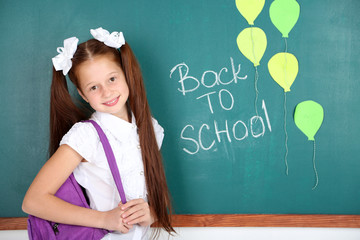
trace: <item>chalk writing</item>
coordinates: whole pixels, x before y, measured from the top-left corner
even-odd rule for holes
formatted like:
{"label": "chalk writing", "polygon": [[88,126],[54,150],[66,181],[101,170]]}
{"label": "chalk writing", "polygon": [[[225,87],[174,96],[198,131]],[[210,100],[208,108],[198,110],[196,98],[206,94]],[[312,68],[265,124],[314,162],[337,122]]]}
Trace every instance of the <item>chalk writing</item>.
{"label": "chalk writing", "polygon": [[[194,77],[189,75],[189,67],[184,63],[178,64],[171,69],[170,74],[171,79],[176,70],[178,70],[179,76],[179,82],[182,87],[177,89],[185,96],[187,92],[192,92],[198,89],[201,85],[207,88],[211,88],[217,85],[228,85],[232,83],[237,83],[239,79],[243,80],[247,79],[247,75],[240,77],[238,75],[241,69],[241,65],[239,63],[237,71],[235,70],[234,61],[230,56],[231,67],[232,71],[232,78],[226,82],[222,81],[221,75],[223,71],[228,72],[228,68],[224,67],[217,73],[217,72],[210,70],[204,72],[201,77],[200,81]],[[212,78],[213,82],[211,84],[204,82],[208,78]],[[185,86],[185,81],[187,83]]]}
{"label": "chalk writing", "polygon": [[[182,150],[188,154],[193,155],[203,151],[216,150],[216,143],[220,143],[225,141],[232,144],[237,144],[249,137],[258,138],[264,136],[267,128],[271,133],[271,124],[266,105],[263,99],[262,104],[263,115],[261,117],[257,113],[246,121],[240,119],[236,119],[214,120],[210,122],[202,121],[198,124],[186,124],[182,129],[180,135],[183,145]],[[195,101],[200,101],[208,106],[209,114],[216,115],[218,110],[232,111],[236,104],[236,100],[228,87],[219,90],[219,87],[237,83],[241,80],[247,80],[247,75],[240,76],[241,68],[240,64],[235,68],[234,60],[230,56],[230,66],[231,70],[225,67],[221,68],[220,71],[207,70],[203,72],[200,78],[191,75],[189,66],[185,63],[178,64],[171,69],[170,74],[170,79],[177,79],[180,86],[177,90],[185,97],[194,97]],[[207,93],[203,93],[199,96],[194,96],[195,92],[202,87]],[[216,110],[215,105],[221,107]],[[222,111],[222,119],[224,115]]]}
{"label": "chalk writing", "polygon": [[[228,141],[229,143],[240,142],[249,137],[249,131],[252,137],[256,138],[260,137],[264,135],[266,130],[263,118],[260,116],[254,116],[250,119],[248,127],[245,122],[241,120],[237,120],[237,121],[233,123],[227,120],[220,122],[214,120],[211,126],[207,123],[203,123],[200,127],[195,126],[191,124],[186,125],[182,130],[180,136],[181,139],[187,142],[188,147],[184,147],[183,150],[187,153],[192,155],[197,153],[201,150],[207,151],[212,149],[217,141],[219,144],[223,141]],[[271,124],[267,114],[267,111],[265,102],[263,99],[263,108],[268,129],[271,133]],[[211,143],[205,146],[203,139],[212,139]]]}
{"label": "chalk writing", "polygon": [[[234,104],[234,99],[232,95],[229,91],[225,89],[221,89],[218,94],[219,102],[222,109],[227,110],[231,110],[233,108]],[[210,95],[217,93],[214,91],[215,92],[210,92],[201,96],[196,98],[196,99],[200,99],[206,96],[208,103],[210,112],[213,114],[214,113],[210,97]],[[231,103],[229,107],[224,106],[223,101],[223,92],[227,93],[227,94],[230,98],[231,99]]]}

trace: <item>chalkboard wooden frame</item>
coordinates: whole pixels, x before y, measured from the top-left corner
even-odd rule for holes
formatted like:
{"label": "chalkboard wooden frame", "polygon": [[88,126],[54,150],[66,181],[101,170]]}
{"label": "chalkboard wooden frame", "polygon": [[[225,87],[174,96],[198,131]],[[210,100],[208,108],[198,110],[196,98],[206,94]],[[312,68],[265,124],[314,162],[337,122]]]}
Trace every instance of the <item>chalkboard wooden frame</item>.
{"label": "chalkboard wooden frame", "polygon": [[[194,215],[173,215],[173,226],[176,227],[303,227],[336,228],[360,228],[360,215],[335,215],[321,214],[309,215],[295,214],[297,215],[289,214],[198,214]],[[0,218],[0,230],[25,230],[27,227],[27,218],[21,217],[15,217],[13,218]]]}

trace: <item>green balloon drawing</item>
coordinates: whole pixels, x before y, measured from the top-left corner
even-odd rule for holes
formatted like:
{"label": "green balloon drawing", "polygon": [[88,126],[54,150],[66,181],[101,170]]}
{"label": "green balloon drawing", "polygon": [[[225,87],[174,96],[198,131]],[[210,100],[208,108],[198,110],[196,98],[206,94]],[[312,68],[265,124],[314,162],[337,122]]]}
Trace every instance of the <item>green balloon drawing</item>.
{"label": "green balloon drawing", "polygon": [[275,0],[270,6],[269,10],[270,18],[272,22],[278,30],[282,33],[282,37],[287,38],[289,33],[292,29],[296,23],[299,17],[300,13],[300,7],[296,0]]}
{"label": "green balloon drawing", "polygon": [[311,100],[307,100],[309,101],[304,101],[298,104],[296,107],[294,115],[294,120],[297,127],[307,136],[309,141],[315,141],[314,137],[321,126],[323,121],[324,115],[324,111],[322,106],[318,103]]}

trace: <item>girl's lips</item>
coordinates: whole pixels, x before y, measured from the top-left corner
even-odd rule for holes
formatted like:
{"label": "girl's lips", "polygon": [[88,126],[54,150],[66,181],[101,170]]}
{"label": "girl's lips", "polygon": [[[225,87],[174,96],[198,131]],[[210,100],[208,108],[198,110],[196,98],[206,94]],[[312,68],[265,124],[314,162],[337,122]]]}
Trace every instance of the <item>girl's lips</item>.
{"label": "girl's lips", "polygon": [[120,96],[117,97],[107,102],[103,103],[104,105],[112,107],[110,106],[112,106],[116,105],[118,101]]}

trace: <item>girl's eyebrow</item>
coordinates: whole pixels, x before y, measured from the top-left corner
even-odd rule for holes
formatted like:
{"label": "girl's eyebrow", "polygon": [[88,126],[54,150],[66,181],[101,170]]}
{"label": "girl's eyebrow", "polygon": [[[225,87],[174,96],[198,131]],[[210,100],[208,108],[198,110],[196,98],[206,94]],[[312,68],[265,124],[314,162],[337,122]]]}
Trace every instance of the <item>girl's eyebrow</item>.
{"label": "girl's eyebrow", "polygon": [[118,74],[118,71],[113,71],[109,73],[106,75]]}

